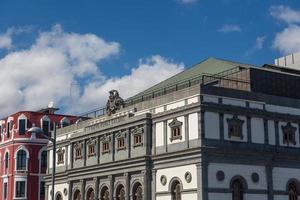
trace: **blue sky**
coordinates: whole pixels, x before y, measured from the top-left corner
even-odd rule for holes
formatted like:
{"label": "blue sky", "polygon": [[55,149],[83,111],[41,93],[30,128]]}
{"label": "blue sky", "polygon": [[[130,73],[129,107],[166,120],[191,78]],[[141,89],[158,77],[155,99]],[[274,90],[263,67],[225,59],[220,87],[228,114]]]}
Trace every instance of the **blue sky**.
{"label": "blue sky", "polygon": [[[0,68],[37,71],[41,68],[46,69],[50,61],[45,64],[41,62],[35,63],[36,68],[27,68],[28,64],[23,64],[22,60],[28,59],[28,63],[38,55],[32,53],[41,52],[52,47],[67,58],[68,68],[62,63],[60,70],[74,70],[74,63],[83,62],[80,73],[76,70],[72,77],[66,78],[65,87],[58,84],[53,86],[57,92],[61,86],[63,93],[68,93],[69,97],[56,92],[46,95],[34,84],[43,85],[44,81],[26,77],[20,78],[31,80],[15,84],[9,84],[8,88],[15,88],[15,93],[11,92],[11,98],[18,94],[18,99],[13,102],[6,100],[0,100],[1,115],[6,115],[18,109],[36,109],[44,105],[46,101],[52,100],[65,110],[74,113],[91,109],[105,102],[104,96],[109,88],[108,83],[115,83],[111,86],[122,90],[125,98],[154,84],[210,56],[260,65],[264,63],[273,63],[274,59],[280,56],[300,49],[300,45],[286,44],[286,37],[292,35],[297,37],[300,19],[300,0],[181,0],[100,0],[79,1],[71,0],[29,0],[25,1],[3,0],[0,4]],[[69,56],[73,44],[68,38],[74,35],[91,45],[93,50],[102,55],[93,57],[87,56]],[[153,80],[144,82],[138,81],[142,86],[135,88],[122,88],[119,84],[135,79],[139,70],[150,70],[147,78]],[[74,103],[74,97],[80,101],[80,109],[69,108],[67,104]],[[98,90],[98,96],[87,99],[88,90]],[[44,100],[39,101],[30,99],[28,93],[38,96],[45,96]],[[153,69],[164,72],[162,76],[150,77]],[[37,45],[39,40],[45,39],[42,35],[47,38],[47,45]],[[57,37],[67,39],[68,48],[62,47],[65,43]],[[18,79],[18,75],[11,75],[8,82]],[[0,94],[7,95],[7,90],[0,88]],[[95,38],[100,39],[104,44],[94,42]],[[49,89],[52,83],[49,79],[46,85]],[[43,49],[32,51],[37,46]],[[76,88],[70,88],[73,82]],[[13,103],[18,105],[6,106]],[[82,53],[89,52],[90,48]],[[52,61],[58,58],[53,56]],[[88,39],[87,35],[94,37]],[[70,90],[75,93],[70,95]]]}

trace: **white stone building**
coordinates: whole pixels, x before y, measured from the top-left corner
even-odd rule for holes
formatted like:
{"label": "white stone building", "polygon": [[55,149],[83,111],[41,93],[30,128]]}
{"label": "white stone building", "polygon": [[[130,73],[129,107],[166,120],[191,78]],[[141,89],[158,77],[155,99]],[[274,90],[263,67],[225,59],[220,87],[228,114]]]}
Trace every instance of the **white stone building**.
{"label": "white stone building", "polygon": [[[114,200],[216,200],[292,200],[298,199],[300,175],[300,92],[300,71],[268,65],[259,67],[218,59],[210,58],[125,101],[125,106],[118,110],[118,103],[122,104],[116,93],[111,93],[109,108],[109,115],[105,114],[58,130],[57,144],[55,200],[83,200],[87,199]],[[47,195],[50,200],[51,176],[51,164],[46,179]],[[52,163],[52,144],[48,146],[49,163]]]}

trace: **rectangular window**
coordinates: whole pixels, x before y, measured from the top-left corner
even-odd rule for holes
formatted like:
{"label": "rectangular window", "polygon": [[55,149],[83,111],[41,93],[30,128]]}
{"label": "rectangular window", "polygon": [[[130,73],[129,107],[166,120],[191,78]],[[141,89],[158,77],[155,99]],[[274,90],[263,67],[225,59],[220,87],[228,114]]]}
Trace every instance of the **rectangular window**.
{"label": "rectangular window", "polygon": [[24,119],[20,119],[19,122],[19,133],[20,135],[25,134],[26,128],[26,120]]}
{"label": "rectangular window", "polygon": [[105,153],[109,152],[109,142],[103,142],[102,146],[102,150],[104,154]]}
{"label": "rectangular window", "polygon": [[142,145],[142,135],[141,134],[137,134],[135,135],[134,136],[134,146],[137,146]]}
{"label": "rectangular window", "polygon": [[10,136],[10,129],[11,125],[10,124],[12,123],[8,122],[7,123],[7,129],[6,130],[7,134],[7,138],[11,137]]}
{"label": "rectangular window", "polygon": [[95,155],[95,145],[92,145],[92,144],[88,146],[88,155],[91,156]]}
{"label": "rectangular window", "polygon": [[47,121],[43,120],[42,123],[42,128],[43,132],[45,135],[49,135],[49,123],[50,125],[49,121]]}
{"label": "rectangular window", "polygon": [[45,196],[45,183],[46,182],[42,181],[40,183],[40,198],[44,198]]}
{"label": "rectangular window", "polygon": [[118,138],[117,141],[117,148],[118,150],[125,149],[125,140],[122,136],[122,138]]}
{"label": "rectangular window", "polygon": [[64,153],[58,153],[58,162],[57,160],[58,164],[63,164],[64,162]]}
{"label": "rectangular window", "polygon": [[5,182],[3,187],[5,188],[3,188],[4,194],[4,199],[7,199],[7,194],[8,186],[7,182]]}
{"label": "rectangular window", "polygon": [[16,181],[16,197],[25,197],[25,181]]}

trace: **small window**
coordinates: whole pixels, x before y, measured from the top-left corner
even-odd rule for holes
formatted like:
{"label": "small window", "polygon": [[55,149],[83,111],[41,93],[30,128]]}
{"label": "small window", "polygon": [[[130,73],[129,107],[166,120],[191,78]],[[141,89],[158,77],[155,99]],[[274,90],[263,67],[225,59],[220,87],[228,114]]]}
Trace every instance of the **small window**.
{"label": "small window", "polygon": [[45,135],[49,135],[49,133],[50,127],[49,129],[50,125],[50,122],[47,120],[42,120],[42,128],[43,132]]}
{"label": "small window", "polygon": [[47,151],[43,151],[41,154],[41,168],[45,168],[43,169],[47,168]]}
{"label": "small window", "polygon": [[288,144],[296,145],[296,141],[295,136],[297,128],[293,126],[292,126],[290,122],[289,122],[284,126],[282,126],[283,140],[283,144],[285,144],[290,145]]}
{"label": "small window", "polygon": [[20,135],[25,134],[26,130],[26,119],[19,119],[19,133]]}
{"label": "small window", "polygon": [[237,137],[241,139],[243,139],[243,126],[244,120],[239,119],[237,116],[238,115],[234,115],[231,119],[227,119],[228,127],[228,136],[229,138],[233,137]]}
{"label": "small window", "polygon": [[45,198],[45,183],[46,182],[42,181],[40,183],[40,198]]}
{"label": "small window", "polygon": [[25,197],[25,181],[16,181],[16,197]]}
{"label": "small window", "polygon": [[10,136],[11,124],[11,122],[7,122],[7,126],[6,130],[7,134],[7,138],[11,137]]}
{"label": "small window", "polygon": [[17,170],[26,170],[27,166],[27,155],[25,151],[23,150],[19,150],[17,153]]}
{"label": "small window", "polygon": [[4,199],[7,199],[8,185],[8,184],[9,183],[5,182],[3,187],[5,188],[3,188],[4,194]]}
{"label": "small window", "polygon": [[57,163],[58,164],[63,164],[64,162],[64,150],[60,149],[57,151],[57,158],[58,156]]}
{"label": "small window", "polygon": [[89,146],[88,144],[88,156],[92,156],[95,155],[95,145],[94,144],[90,144]]}
{"label": "small window", "polygon": [[102,153],[108,153],[110,151],[109,148],[109,142],[103,142],[102,145]]}
{"label": "small window", "polygon": [[142,135],[140,134],[135,134],[134,137],[134,146],[138,146],[142,145]]}
{"label": "small window", "polygon": [[64,117],[61,121],[61,127],[65,127],[70,125],[70,120],[69,122],[68,118]]}
{"label": "small window", "polygon": [[75,152],[75,160],[80,159],[82,159],[82,154],[83,144],[79,142],[77,142],[77,144],[76,142],[74,146]]}
{"label": "small window", "polygon": [[9,156],[8,152],[6,152],[5,157],[5,169],[8,169],[9,160]]}
{"label": "small window", "polygon": [[120,150],[125,149],[125,138],[123,137],[121,137],[117,139],[117,149]]}
{"label": "small window", "polygon": [[181,133],[182,125],[183,123],[179,121],[175,118],[170,124],[169,122],[169,126],[171,129],[171,135],[170,139],[171,141],[176,140],[181,140],[182,138],[182,131]]}

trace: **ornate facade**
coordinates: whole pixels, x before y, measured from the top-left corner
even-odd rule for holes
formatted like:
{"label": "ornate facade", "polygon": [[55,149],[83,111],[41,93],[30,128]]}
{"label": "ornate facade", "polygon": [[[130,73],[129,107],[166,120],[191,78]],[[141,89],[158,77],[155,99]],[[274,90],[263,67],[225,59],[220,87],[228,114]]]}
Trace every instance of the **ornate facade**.
{"label": "ornate facade", "polygon": [[44,178],[48,166],[47,157],[47,151],[46,147],[48,142],[43,136],[27,132],[31,127],[36,126],[41,128],[47,136],[51,136],[51,132],[53,129],[55,123],[61,127],[75,122],[77,118],[73,116],[62,115],[54,114],[54,108],[48,108],[37,112],[21,111],[0,120],[0,199],[3,200],[44,200],[46,195],[45,190],[45,182]]}
{"label": "ornate facade", "polygon": [[[56,166],[55,200],[88,200],[92,199],[109,200],[219,200],[277,200],[281,199],[296,200],[299,194],[300,168],[300,96],[297,92],[300,88],[300,71],[268,65],[259,68],[239,63],[210,58],[199,64],[125,101],[123,106],[114,107],[115,95],[111,95],[107,108],[111,110],[105,114],[58,130],[56,152],[61,161],[52,166],[50,156],[48,161],[50,164],[46,181],[47,198],[51,199],[50,193],[51,183],[51,168]],[[48,147],[48,154],[53,155],[51,143]]]}

